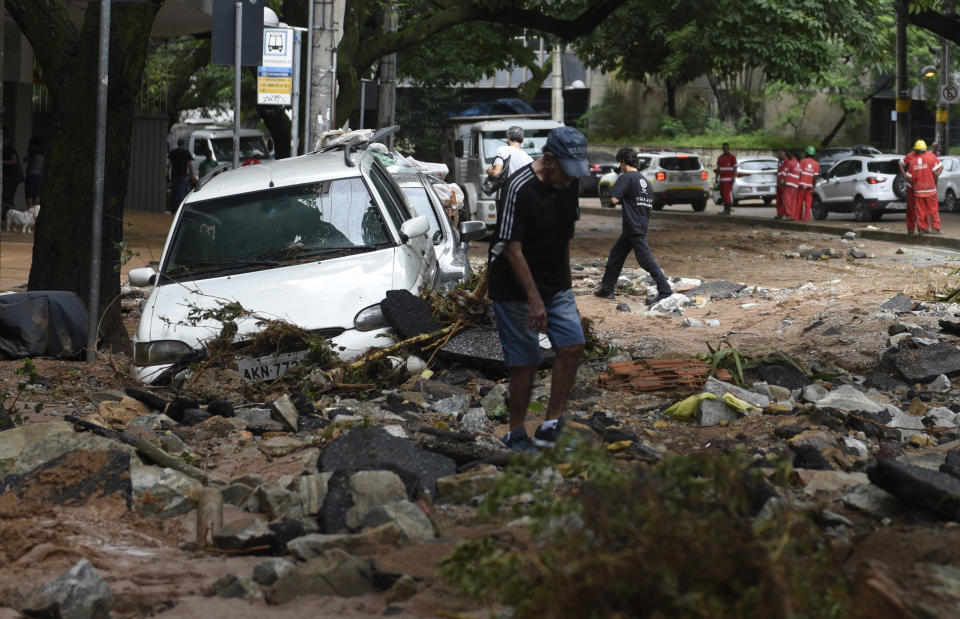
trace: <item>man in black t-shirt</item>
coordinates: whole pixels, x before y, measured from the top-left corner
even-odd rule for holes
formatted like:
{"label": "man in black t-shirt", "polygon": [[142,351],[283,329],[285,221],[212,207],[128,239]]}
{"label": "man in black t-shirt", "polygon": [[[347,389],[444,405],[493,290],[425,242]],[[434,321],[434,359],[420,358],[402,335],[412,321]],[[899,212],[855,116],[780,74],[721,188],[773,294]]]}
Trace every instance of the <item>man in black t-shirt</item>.
{"label": "man in black t-shirt", "polygon": [[653,202],[649,183],[637,169],[638,161],[637,153],[633,149],[624,147],[618,151],[617,158],[622,172],[611,190],[611,204],[622,204],[622,233],[610,251],[601,283],[593,294],[605,298],[614,298],[614,289],[622,270],[626,257],[632,249],[640,266],[652,276],[656,282],[658,293],[653,304],[672,295],[672,290],[663,272],[653,257],[645,238],[648,228],[650,214]]}
{"label": "man in black t-shirt", "polygon": [[170,185],[171,193],[171,211],[175,214],[191,187],[191,179],[195,176],[193,168],[193,157],[189,150],[184,148],[185,140],[181,137],[177,143],[177,147],[168,153],[167,174],[167,180]]}
{"label": "man in black t-shirt", "polygon": [[[578,130],[568,127],[561,127],[550,131],[541,158],[513,173],[502,188],[497,205],[498,221],[488,256],[489,295],[493,301],[498,332],[506,364],[510,371],[509,404],[509,431],[502,441],[511,449],[528,452],[535,451],[534,446],[553,447],[563,427],[562,414],[579,365],[585,341],[571,286],[569,245],[579,213],[577,177],[587,175],[586,139]],[[536,429],[532,444],[523,425],[529,404],[534,376],[542,360],[538,334],[545,331],[556,354],[552,372],[551,393],[544,422]]]}

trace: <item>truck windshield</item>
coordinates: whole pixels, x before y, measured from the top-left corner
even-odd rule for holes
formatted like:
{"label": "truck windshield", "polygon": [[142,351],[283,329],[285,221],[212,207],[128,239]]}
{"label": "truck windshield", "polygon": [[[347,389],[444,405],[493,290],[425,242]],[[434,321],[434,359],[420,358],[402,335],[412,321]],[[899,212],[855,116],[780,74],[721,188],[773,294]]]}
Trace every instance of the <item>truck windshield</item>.
{"label": "truck windshield", "polygon": [[[247,159],[253,158],[260,159],[270,159],[266,144],[263,138],[259,136],[241,136],[239,145],[241,162]],[[212,138],[214,157],[218,162],[231,162],[233,159],[233,137]]]}
{"label": "truck windshield", "polygon": [[[551,129],[546,128],[542,129],[525,129],[522,149],[534,159],[538,158],[542,153],[541,149],[546,142],[549,133]],[[482,133],[483,153],[484,159],[487,165],[491,165],[499,147],[507,145],[506,134],[506,130],[504,131]]]}

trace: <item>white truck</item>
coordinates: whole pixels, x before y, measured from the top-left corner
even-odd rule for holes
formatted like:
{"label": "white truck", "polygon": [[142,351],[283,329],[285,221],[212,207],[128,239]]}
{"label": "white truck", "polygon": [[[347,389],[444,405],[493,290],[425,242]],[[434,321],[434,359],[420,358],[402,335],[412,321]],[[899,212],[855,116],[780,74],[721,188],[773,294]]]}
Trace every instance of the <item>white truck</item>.
{"label": "white truck", "polygon": [[497,223],[496,195],[488,196],[481,192],[480,188],[486,176],[486,169],[491,165],[499,147],[507,144],[506,131],[510,126],[521,126],[524,132],[523,150],[534,158],[539,157],[550,130],[564,125],[543,115],[502,116],[462,116],[449,118],[443,159],[453,174],[452,181],[460,185],[465,195],[466,219],[482,221],[491,228]]}
{"label": "white truck", "polygon": [[[209,121],[196,121],[174,124],[167,135],[168,150],[175,148],[180,137],[186,141],[184,146],[195,156],[194,168],[203,160],[205,152],[208,148],[217,162],[232,167],[233,157],[233,126],[229,123],[220,123]],[[241,163],[273,158],[272,140],[262,131],[257,129],[240,129],[239,159]]]}

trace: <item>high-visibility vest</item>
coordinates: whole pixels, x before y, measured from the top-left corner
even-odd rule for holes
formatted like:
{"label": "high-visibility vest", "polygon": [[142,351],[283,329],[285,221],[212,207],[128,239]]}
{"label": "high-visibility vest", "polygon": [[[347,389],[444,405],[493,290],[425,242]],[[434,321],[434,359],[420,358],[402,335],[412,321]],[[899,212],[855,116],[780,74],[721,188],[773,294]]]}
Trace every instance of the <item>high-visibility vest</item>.
{"label": "high-visibility vest", "polygon": [[799,188],[800,170],[799,162],[795,159],[788,159],[785,165],[785,178],[787,187],[795,188]]}
{"label": "high-visibility vest", "polygon": [[920,197],[927,197],[931,195],[936,195],[937,190],[935,173],[942,167],[942,164],[934,154],[929,152],[922,152],[917,155],[910,164],[910,172],[913,182],[913,190],[914,194]]}
{"label": "high-visibility vest", "polygon": [[804,188],[813,188],[815,178],[819,173],[820,169],[819,164],[816,160],[811,157],[807,157],[799,162],[800,171],[799,180],[799,187]]}
{"label": "high-visibility vest", "polygon": [[727,154],[722,154],[718,157],[717,161],[718,177],[721,182],[731,182],[735,176],[737,161],[735,156],[731,153]]}

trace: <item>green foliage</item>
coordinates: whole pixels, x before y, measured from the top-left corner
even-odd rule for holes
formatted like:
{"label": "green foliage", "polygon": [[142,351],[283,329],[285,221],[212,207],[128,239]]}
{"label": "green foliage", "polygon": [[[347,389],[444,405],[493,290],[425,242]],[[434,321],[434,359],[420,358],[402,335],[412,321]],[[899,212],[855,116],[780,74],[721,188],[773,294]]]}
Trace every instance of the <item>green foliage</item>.
{"label": "green foliage", "polygon": [[121,273],[122,267],[129,263],[134,257],[139,257],[140,253],[132,250],[127,242],[121,241],[114,241],[113,244],[119,255],[119,258],[113,269],[115,273]]}
{"label": "green foliage", "polygon": [[687,135],[687,131],[683,121],[679,118],[676,118],[666,115],[661,118],[660,126],[660,130],[663,135],[673,138],[680,136]]}
{"label": "green foliage", "polygon": [[[497,599],[515,607],[517,617],[763,617],[843,617],[850,599],[838,565],[813,522],[803,513],[788,507],[760,520],[752,516],[772,493],[769,484],[785,485],[790,466],[782,461],[769,473],[753,465],[747,454],[672,456],[650,469],[621,468],[602,448],[567,445],[511,466],[502,482],[488,495],[481,512],[511,517],[524,511],[534,519],[534,541],[523,543],[507,533],[463,543],[444,562],[440,573],[458,592],[483,600]],[[562,491],[540,482],[548,471],[561,471],[571,483]],[[521,494],[531,500],[506,514],[495,511]]]}

